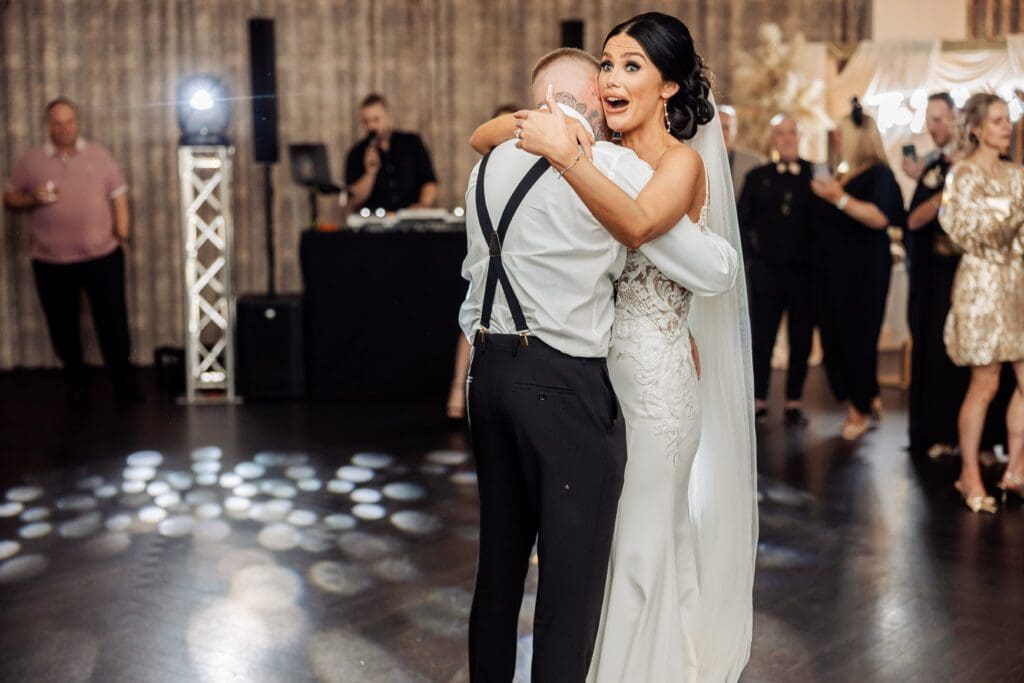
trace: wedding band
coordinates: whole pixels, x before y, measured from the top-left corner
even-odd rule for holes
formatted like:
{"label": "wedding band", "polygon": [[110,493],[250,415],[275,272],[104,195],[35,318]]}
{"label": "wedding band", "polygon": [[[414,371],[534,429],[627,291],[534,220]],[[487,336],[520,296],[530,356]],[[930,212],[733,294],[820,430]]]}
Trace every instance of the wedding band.
{"label": "wedding band", "polygon": [[522,131],[521,129],[517,127],[514,132],[514,138],[519,139],[521,139]]}

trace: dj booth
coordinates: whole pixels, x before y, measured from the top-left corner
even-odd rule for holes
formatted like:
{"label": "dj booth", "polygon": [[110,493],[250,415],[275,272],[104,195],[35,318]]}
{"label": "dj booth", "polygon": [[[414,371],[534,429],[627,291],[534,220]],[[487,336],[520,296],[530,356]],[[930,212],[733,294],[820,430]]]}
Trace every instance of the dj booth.
{"label": "dj booth", "polygon": [[459,332],[456,316],[467,289],[460,270],[466,251],[465,226],[461,219],[437,213],[428,219],[350,217],[348,230],[333,232],[306,231],[301,238],[300,255],[304,285],[304,300],[307,395],[314,400],[353,399],[447,393],[451,380],[455,348]]}

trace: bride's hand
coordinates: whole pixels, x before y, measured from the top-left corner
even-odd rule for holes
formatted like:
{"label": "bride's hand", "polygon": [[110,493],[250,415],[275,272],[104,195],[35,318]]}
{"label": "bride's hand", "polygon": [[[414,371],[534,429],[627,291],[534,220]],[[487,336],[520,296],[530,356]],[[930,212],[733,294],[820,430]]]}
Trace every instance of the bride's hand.
{"label": "bride's hand", "polygon": [[581,148],[586,156],[592,160],[591,147],[594,141],[593,137],[578,120],[567,118],[554,99],[552,86],[549,84],[546,97],[548,112],[524,110],[515,113],[517,146],[526,151],[547,158],[556,168],[561,169],[572,163]]}

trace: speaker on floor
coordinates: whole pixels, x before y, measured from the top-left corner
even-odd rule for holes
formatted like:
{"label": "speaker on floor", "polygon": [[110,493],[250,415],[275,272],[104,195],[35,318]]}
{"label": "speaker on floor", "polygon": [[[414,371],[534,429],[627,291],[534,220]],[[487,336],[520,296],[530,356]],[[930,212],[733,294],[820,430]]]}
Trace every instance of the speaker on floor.
{"label": "speaker on floor", "polygon": [[257,162],[266,163],[277,163],[279,159],[274,24],[273,19],[253,18],[248,22],[249,36],[254,145],[254,157]]}
{"label": "speaker on floor", "polygon": [[305,384],[302,295],[247,295],[238,298],[236,306],[237,334],[237,393],[247,400],[265,398],[296,398],[304,395]]}
{"label": "speaker on floor", "polygon": [[581,20],[567,20],[561,22],[561,31],[562,39],[561,46],[580,49],[584,49],[584,22]]}

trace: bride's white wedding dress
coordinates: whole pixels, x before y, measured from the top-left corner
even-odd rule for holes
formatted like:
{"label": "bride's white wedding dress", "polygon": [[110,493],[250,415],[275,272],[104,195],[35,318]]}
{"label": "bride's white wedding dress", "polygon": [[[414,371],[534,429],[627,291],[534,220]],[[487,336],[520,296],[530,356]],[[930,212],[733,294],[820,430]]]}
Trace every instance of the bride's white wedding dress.
{"label": "bride's white wedding dress", "polygon": [[697,391],[697,373],[690,353],[688,315],[693,294],[661,273],[641,252],[631,250],[617,287],[616,316],[608,366],[627,426],[627,465],[616,525],[600,629],[588,679],[597,683],[698,681],[698,663],[692,629],[697,620],[699,593],[695,549],[687,497],[688,481],[699,441],[701,414]]}
{"label": "bride's white wedding dress", "polygon": [[[617,285],[616,314],[608,366],[627,426],[627,463],[613,541],[600,626],[587,683],[718,683],[737,680],[749,656],[752,620],[752,585],[757,529],[749,326],[742,274],[728,293],[701,298],[663,274],[641,251],[631,250]],[[693,146],[704,156],[710,186],[697,225],[684,216],[685,228],[713,232],[739,248],[734,204],[732,189],[717,115],[711,126],[699,133]],[[702,378],[699,383],[689,344],[691,322],[702,358]]]}

